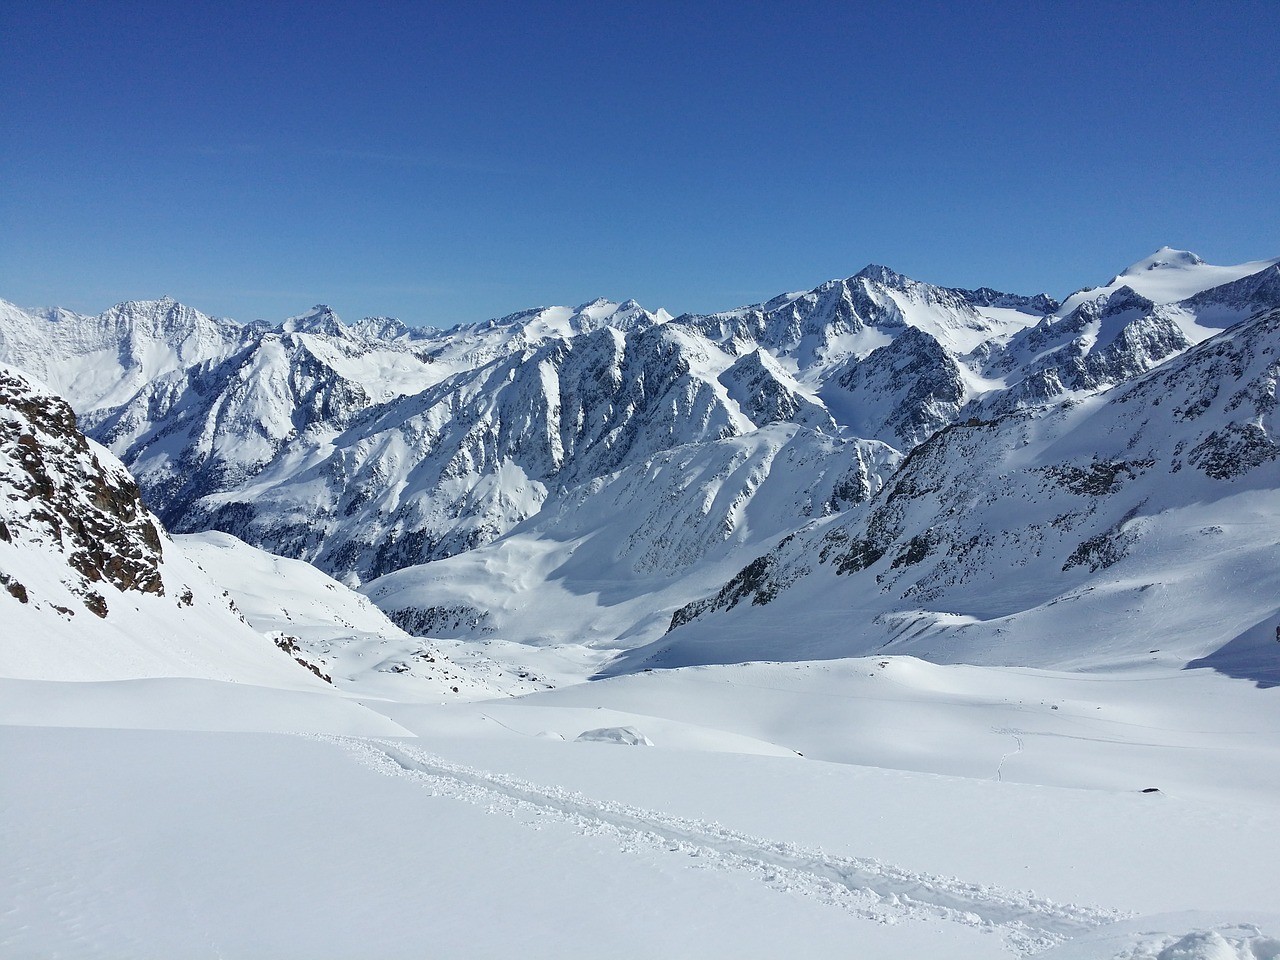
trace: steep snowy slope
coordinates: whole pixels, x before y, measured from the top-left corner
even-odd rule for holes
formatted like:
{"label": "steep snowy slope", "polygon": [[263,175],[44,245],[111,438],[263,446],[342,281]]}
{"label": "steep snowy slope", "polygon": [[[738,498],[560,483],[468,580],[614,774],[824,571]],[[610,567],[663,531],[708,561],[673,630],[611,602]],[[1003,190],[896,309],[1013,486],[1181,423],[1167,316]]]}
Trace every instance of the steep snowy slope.
{"label": "steep snowy slope", "polygon": [[127,301],[93,317],[56,308],[30,311],[0,300],[0,361],[22,369],[67,398],[81,416],[112,409],[133,400],[140,390],[157,381],[181,381],[183,373],[196,367],[211,366],[251,347],[267,335],[292,334],[345,377],[360,380],[377,401],[415,391],[444,377],[445,371],[433,371],[428,358],[401,322],[385,318],[369,318],[349,327],[325,304],[273,326],[260,321],[246,325],[224,318],[213,318],[167,297],[153,301]]}
{"label": "steep snowy slope", "polygon": [[894,652],[940,661],[1079,667],[1159,659],[1181,664],[1202,657],[1228,656],[1233,672],[1265,683],[1280,679],[1280,658],[1272,638],[1280,611],[1280,493],[1277,487],[1277,382],[1280,378],[1280,309],[1231,328],[1143,377],[1086,401],[951,427],[917,448],[875,498],[825,527],[796,537],[746,567],[718,593],[677,613],[671,635],[616,667]]}
{"label": "steep snowy slope", "polygon": [[[547,684],[525,673],[505,670],[474,650],[409,635],[394,624],[372,603],[305,562],[274,556],[220,532],[175,536],[176,547],[229,594],[249,624],[282,647],[292,648],[331,679],[337,689],[351,694],[419,700],[470,699],[515,695],[545,688]],[[449,647],[455,658],[441,648]]]}
{"label": "steep snowy slope", "polygon": [[1223,266],[1208,264],[1194,253],[1165,246],[1131,265],[1103,286],[1083,289],[1069,296],[1055,313],[1061,317],[1067,315],[1084,303],[1106,297],[1125,287],[1156,303],[1171,303],[1191,298],[1204,291],[1232,283],[1265,270],[1280,263],[1280,258],[1247,262],[1239,265]]}
{"label": "steep snowy slope", "polygon": [[163,676],[200,677],[306,690],[327,686],[245,623],[227,595],[181,555],[139,499],[137,487],[123,467],[111,454],[77,432],[74,415],[66,402],[17,372],[0,366],[0,597],[4,639],[0,649],[0,676],[37,679],[100,680]]}
{"label": "steep snowy slope", "polygon": [[855,435],[883,441],[907,451],[956,419],[973,395],[970,385],[977,379],[929,333],[913,327],[863,358],[852,358],[835,371],[820,395],[827,406]]}
{"label": "steep snowy slope", "polygon": [[710,316],[681,316],[673,322],[693,328],[733,353],[748,355],[757,349],[786,368],[838,424],[859,437],[882,440],[905,451],[955,419],[962,407],[986,393],[1004,388],[1004,381],[988,379],[983,370],[987,357],[1016,334],[1034,325],[1059,305],[1048,296],[1026,297],[983,288],[976,290],[944,288],[913,280],[882,266],[870,265],[850,279],[830,281],[807,293],[785,295],[762,304]]}
{"label": "steep snowy slope", "polygon": [[856,356],[860,357],[888,343],[906,328],[922,330],[955,355],[963,355],[991,339],[1002,339],[1035,322],[1057,304],[1046,297],[1020,297],[990,290],[970,291],[943,288],[913,280],[880,265],[870,265],[851,278],[830,281],[810,291],[783,295],[764,303],[710,315],[683,315],[672,322],[692,329],[738,353],[759,345],[802,375],[801,380],[816,386],[837,366]]}
{"label": "steep snowy slope", "polygon": [[561,306],[539,307],[480,323],[459,325],[442,331],[418,330],[413,333],[431,358],[451,373],[481,367],[495,360],[541,346],[551,339],[565,339],[609,327],[628,333],[669,321],[670,316],[664,309],[650,313],[632,299],[619,303],[598,298],[574,308]]}
{"label": "steep snowy slope", "polygon": [[1081,395],[1113,385],[1144,372],[1192,345],[1265,309],[1280,306],[1280,261],[1259,261],[1228,267],[1208,265],[1193,253],[1164,248],[1127,269],[1103,287],[1082,291],[1069,298],[1058,311],[988,353],[985,373],[1008,387],[986,395],[971,412],[985,416],[1042,403],[1067,394]]}
{"label": "steep snowy slope", "polygon": [[604,650],[633,646],[662,636],[673,610],[722,581],[756,553],[809,518],[830,516],[872,496],[901,459],[886,445],[858,440],[843,441],[790,423],[776,423],[741,437],[676,447],[630,467],[566,490],[546,503],[540,513],[494,543],[434,563],[411,567],[380,578],[366,588],[371,598],[401,624],[431,636],[495,637],[533,644],[589,644]]}
{"label": "steep snowy slope", "polygon": [[27,372],[67,398],[80,414],[126,402],[146,383],[200,363],[226,356],[245,340],[246,330],[234,321],[211,317],[166,297],[158,300],[123,302],[97,316],[86,316],[59,309],[27,311],[0,300],[0,360]]}
{"label": "steep snowy slope", "polygon": [[407,353],[390,351],[393,361],[360,345],[329,336],[269,331],[260,334],[229,357],[150,382],[128,404],[87,417],[87,430],[120,453],[141,479],[145,495],[168,525],[179,526],[189,515],[192,502],[202,496],[246,483],[284,452],[291,454],[301,448],[323,446],[391,391],[419,374],[417,386],[430,382],[430,365]]}
{"label": "steep snowy slope", "polygon": [[[365,580],[405,566],[451,555],[488,543],[537,511],[550,492],[642,462],[671,447],[740,435],[756,427],[718,378],[731,366],[731,359],[704,340],[670,324],[648,326],[630,334],[607,326],[568,340],[559,339],[457,375],[414,396],[381,405],[346,421],[322,417],[295,434],[278,429],[277,455],[264,448],[261,461],[240,460],[232,473],[214,458],[172,469],[189,486],[171,498],[160,485],[155,493],[178,530],[221,529],[285,555],[309,559],[336,575]],[[171,455],[172,432],[157,431],[128,453],[145,476],[160,476]],[[765,403],[761,389],[752,398],[772,416],[784,413],[782,405]],[[814,415],[810,405],[792,410],[801,419]],[[199,414],[190,420],[203,426],[209,419]],[[200,448],[184,439],[180,449]]]}

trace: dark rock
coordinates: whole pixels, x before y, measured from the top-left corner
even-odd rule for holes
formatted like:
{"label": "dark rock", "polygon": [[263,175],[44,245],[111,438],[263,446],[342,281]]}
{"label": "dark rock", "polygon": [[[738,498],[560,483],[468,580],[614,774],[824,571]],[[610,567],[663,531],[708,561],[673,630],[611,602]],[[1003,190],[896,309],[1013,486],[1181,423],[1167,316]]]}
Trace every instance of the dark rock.
{"label": "dark rock", "polygon": [[[104,467],[77,427],[75,415],[66,401],[37,389],[14,373],[0,369],[0,407],[17,414],[0,420],[0,454],[16,465],[11,488],[5,501],[4,538],[11,541],[16,535],[58,542],[70,566],[87,582],[108,582],[120,590],[159,594],[165,593],[159,567],[163,551],[157,524],[141,500],[137,486],[124,470]],[[86,605],[100,616],[105,615],[105,601],[93,591],[86,593]]]}

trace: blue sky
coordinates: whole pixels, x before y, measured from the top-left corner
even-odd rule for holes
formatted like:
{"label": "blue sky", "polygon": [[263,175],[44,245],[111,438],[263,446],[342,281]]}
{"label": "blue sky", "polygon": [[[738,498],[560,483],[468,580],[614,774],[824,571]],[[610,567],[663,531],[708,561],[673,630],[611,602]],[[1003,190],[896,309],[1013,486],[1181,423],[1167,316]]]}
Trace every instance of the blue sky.
{"label": "blue sky", "polygon": [[28,306],[58,304],[94,313],[122,299],[171,295],[213,314],[275,320],[325,301],[350,320],[373,313],[447,326],[548,303],[580,303],[600,295],[678,311],[726,308],[849,274],[874,261],[929,282],[1058,294],[1099,282],[1167,242],[1223,264],[1280,255],[1279,3],[1263,2],[1081,4],[567,3],[317,3],[9,3],[0,14],[4,136],[0,159],[0,297]]}

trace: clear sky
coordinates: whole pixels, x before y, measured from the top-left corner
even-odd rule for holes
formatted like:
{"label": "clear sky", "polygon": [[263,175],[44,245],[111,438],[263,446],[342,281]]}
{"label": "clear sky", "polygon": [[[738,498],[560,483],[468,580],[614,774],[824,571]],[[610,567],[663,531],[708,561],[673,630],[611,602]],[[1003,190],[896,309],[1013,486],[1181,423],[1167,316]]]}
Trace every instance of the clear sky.
{"label": "clear sky", "polygon": [[57,304],[95,313],[120,300],[171,295],[213,314],[275,320],[327,301],[347,319],[379,314],[441,325],[502,315],[527,306],[629,298],[674,312],[721,309],[812,286],[878,261],[927,282],[1057,294],[1100,282],[1167,242],[1223,264],[1280,255],[1280,2],[988,3],[340,2],[166,3],[5,3],[0,14],[0,297],[28,306]]}

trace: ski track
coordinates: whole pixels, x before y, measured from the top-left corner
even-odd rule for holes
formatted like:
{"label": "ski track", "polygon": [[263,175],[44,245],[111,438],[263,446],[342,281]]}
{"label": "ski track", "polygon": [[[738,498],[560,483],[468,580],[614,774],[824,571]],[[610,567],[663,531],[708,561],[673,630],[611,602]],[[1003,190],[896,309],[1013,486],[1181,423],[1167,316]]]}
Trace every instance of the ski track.
{"label": "ski track", "polygon": [[1027,957],[1102,925],[1130,916],[1120,911],[1074,904],[1062,904],[1026,893],[903,869],[874,859],[831,856],[819,850],[753,837],[708,821],[692,820],[596,799],[555,786],[542,786],[503,774],[452,763],[413,746],[388,740],[317,736],[350,752],[357,760],[389,776],[408,776],[430,789],[433,795],[467,802],[512,816],[526,814],[563,823],[584,835],[612,837],[626,853],[657,852],[687,856],[699,867],[749,874],[776,891],[812,897],[867,920],[890,924],[908,920],[943,920],[998,933],[1009,951]]}
{"label": "ski track", "polygon": [[995,779],[1001,782],[1003,781],[1003,769],[1006,762],[1013,757],[1021,754],[1024,750],[1024,742],[1020,731],[1009,729],[993,729],[993,733],[1012,736],[1015,740],[1016,746],[1014,750],[1006,753],[1000,758],[996,772]]}

